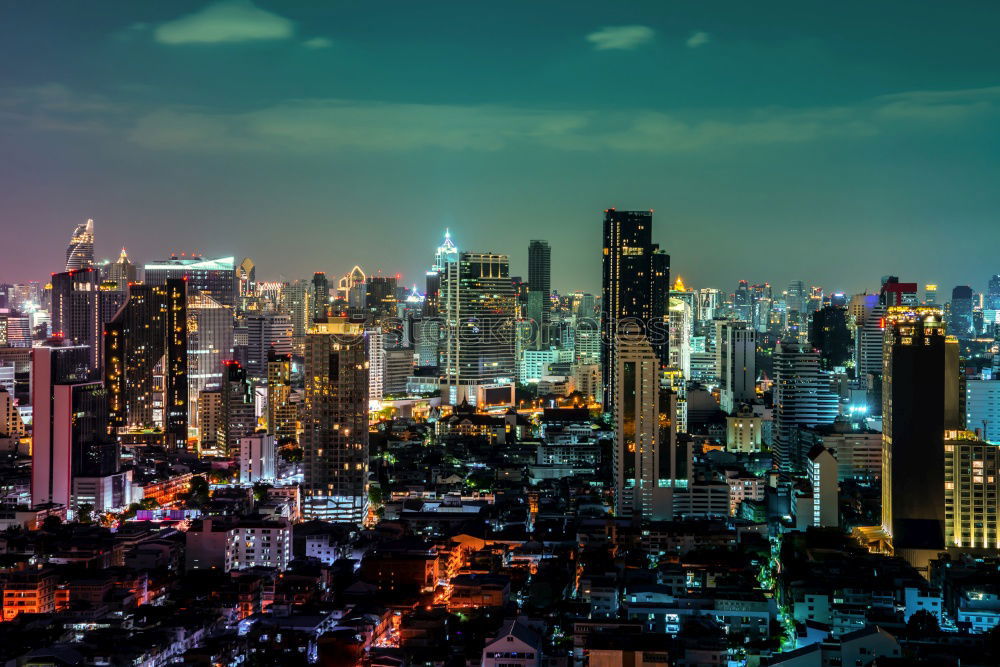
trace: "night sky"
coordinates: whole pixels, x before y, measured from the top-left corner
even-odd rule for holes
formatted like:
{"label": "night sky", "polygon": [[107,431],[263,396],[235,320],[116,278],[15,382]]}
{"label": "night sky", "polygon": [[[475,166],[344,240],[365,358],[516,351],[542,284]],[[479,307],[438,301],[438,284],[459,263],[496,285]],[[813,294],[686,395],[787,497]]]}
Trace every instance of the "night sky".
{"label": "night sky", "polygon": [[847,292],[876,288],[883,273],[949,288],[966,282],[981,291],[1000,262],[1000,4],[986,1],[732,2],[515,2],[317,1],[134,2],[0,1],[0,281],[43,279],[60,268],[73,227],[90,216],[96,220],[98,257],[114,257],[123,243],[139,263],[180,250],[254,258],[261,279],[297,279],[318,270],[341,275],[356,263],[420,281],[446,226],[460,248],[509,252],[515,273],[525,273],[528,240],[541,237],[552,242],[554,288],[599,290],[601,211],[607,207],[655,209],[655,236],[688,284],[733,289],[738,278],[783,287],[792,279]]}

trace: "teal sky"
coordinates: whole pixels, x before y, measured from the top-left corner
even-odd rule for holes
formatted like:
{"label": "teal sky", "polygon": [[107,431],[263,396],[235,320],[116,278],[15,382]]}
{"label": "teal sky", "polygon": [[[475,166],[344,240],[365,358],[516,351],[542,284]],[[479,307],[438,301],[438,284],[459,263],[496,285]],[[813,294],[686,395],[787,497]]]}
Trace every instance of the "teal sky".
{"label": "teal sky", "polygon": [[139,262],[177,250],[253,257],[263,278],[297,278],[319,270],[340,274],[356,263],[419,281],[446,226],[462,248],[509,252],[515,273],[525,273],[528,240],[546,238],[553,246],[553,286],[560,290],[599,289],[601,211],[608,206],[655,209],[655,234],[688,284],[732,289],[739,278],[785,286],[793,278],[835,290],[875,289],[881,275],[981,289],[1000,264],[1000,5],[994,2],[746,2],[593,2],[233,1],[183,2],[0,0],[0,227],[0,281],[38,279],[60,268],[68,234],[86,217],[96,219],[98,255],[111,257],[123,243]]}

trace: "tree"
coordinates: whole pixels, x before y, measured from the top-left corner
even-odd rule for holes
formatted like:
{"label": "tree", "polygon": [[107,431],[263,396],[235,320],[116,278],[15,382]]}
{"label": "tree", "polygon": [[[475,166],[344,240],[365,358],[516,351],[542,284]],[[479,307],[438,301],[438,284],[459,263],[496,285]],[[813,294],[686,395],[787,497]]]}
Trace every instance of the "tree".
{"label": "tree", "polygon": [[94,508],[93,504],[87,503],[80,504],[77,509],[77,520],[81,523],[91,523],[93,520],[93,514]]}
{"label": "tree", "polygon": [[297,463],[303,461],[303,449],[292,441],[292,444],[282,446],[279,450],[279,455],[288,463]]}
{"label": "tree", "polygon": [[262,502],[266,500],[268,496],[268,491],[273,485],[262,482],[256,482],[253,486],[253,497],[256,502]]}
{"label": "tree", "polygon": [[927,610],[922,609],[912,614],[907,623],[907,630],[913,637],[922,637],[939,633],[939,623],[937,617]]}

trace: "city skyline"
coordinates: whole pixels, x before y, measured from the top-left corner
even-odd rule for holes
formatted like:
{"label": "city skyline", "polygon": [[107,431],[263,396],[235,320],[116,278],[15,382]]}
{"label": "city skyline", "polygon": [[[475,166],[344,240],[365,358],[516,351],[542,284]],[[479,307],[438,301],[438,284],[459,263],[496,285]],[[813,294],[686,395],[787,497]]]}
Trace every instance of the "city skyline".
{"label": "city skyline", "polygon": [[[0,175],[9,186],[2,217],[4,228],[33,230],[8,239],[0,281],[27,280],[39,265],[58,271],[68,231],[92,217],[97,225],[98,256],[114,257],[122,244],[137,258],[153,259],[174,249],[263,258],[262,273],[272,279],[320,270],[336,274],[358,264],[418,278],[426,268],[416,240],[432,248],[446,226],[455,230],[463,248],[509,253],[514,274],[526,275],[526,246],[543,223],[567,232],[550,238],[555,288],[597,291],[599,277],[599,211],[609,207],[656,210],[660,245],[675,257],[674,271],[692,285],[728,286],[740,279],[783,285],[794,279],[850,293],[876,289],[884,273],[942,285],[981,287],[993,272],[991,247],[1000,195],[990,185],[1000,175],[996,33],[1000,9],[967,2],[936,8],[895,2],[803,10],[797,3],[778,3],[765,14],[731,1],[692,6],[578,4],[573,13],[523,4],[493,15],[485,8],[438,2],[433,9],[389,2],[380,13],[361,5],[320,12],[309,4],[232,1],[140,6],[21,5],[0,32],[17,66],[0,80],[6,160]],[[757,259],[765,251],[783,259],[761,276]],[[823,250],[838,241],[851,251],[835,257]],[[865,11],[866,21],[854,21],[851,6]]]}

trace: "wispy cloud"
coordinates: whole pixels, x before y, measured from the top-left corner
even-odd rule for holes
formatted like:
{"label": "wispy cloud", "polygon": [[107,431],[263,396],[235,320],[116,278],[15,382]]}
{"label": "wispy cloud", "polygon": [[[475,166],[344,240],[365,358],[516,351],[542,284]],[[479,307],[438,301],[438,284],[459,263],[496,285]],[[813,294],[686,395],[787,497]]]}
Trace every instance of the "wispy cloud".
{"label": "wispy cloud", "polygon": [[289,19],[257,7],[249,0],[224,0],[209,5],[198,11],[161,24],[155,27],[153,34],[157,42],[169,45],[233,43],[290,39],[294,34],[295,24]]}
{"label": "wispy cloud", "polygon": [[696,31],[685,42],[686,46],[690,48],[697,48],[706,44],[710,41],[710,35],[706,32],[700,31]]}
{"label": "wispy cloud", "polygon": [[828,140],[856,139],[933,128],[958,128],[971,117],[992,118],[1000,114],[1000,87],[950,91],[918,91],[882,96],[856,105],[807,109],[770,108],[733,111],[720,110],[686,113],[651,110],[560,110],[490,105],[411,104],[331,99],[294,100],[239,112],[222,112],[196,107],[144,107],[92,95],[80,95],[57,83],[28,89],[9,90],[0,95],[0,114],[12,130],[24,126],[43,131],[91,131],[117,137],[146,149],[193,154],[232,154],[319,155],[342,151],[397,152],[427,150],[492,152],[507,149],[543,148],[548,150],[606,152],[665,155],[722,154],[751,147],[781,146]]}
{"label": "wispy cloud", "polygon": [[608,26],[586,35],[586,40],[591,43],[596,50],[632,50],[652,41],[655,34],[652,28],[640,25],[627,25],[625,26]]}
{"label": "wispy cloud", "polygon": [[304,40],[302,43],[303,46],[310,49],[322,49],[329,48],[333,45],[333,41],[331,39],[323,37],[315,37]]}

